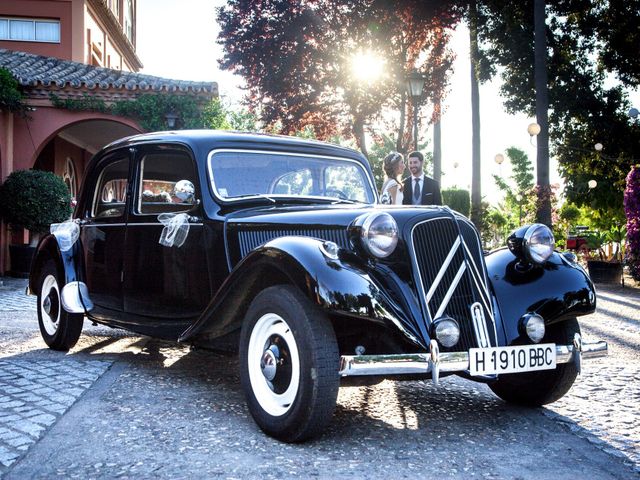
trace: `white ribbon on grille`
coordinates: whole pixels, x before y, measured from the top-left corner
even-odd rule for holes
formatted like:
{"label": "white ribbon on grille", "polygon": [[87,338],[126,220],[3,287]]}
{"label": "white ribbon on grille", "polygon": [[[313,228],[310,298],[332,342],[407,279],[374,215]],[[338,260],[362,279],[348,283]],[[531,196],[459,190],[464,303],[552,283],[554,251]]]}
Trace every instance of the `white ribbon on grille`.
{"label": "white ribbon on grille", "polygon": [[79,225],[75,222],[71,220],[61,223],[55,223],[50,225],[50,233],[54,235],[61,251],[69,251],[77,240],[79,236],[80,230]]}
{"label": "white ribbon on grille", "polygon": [[163,213],[158,216],[158,220],[165,226],[162,231],[159,243],[164,246],[169,247],[181,247],[185,242],[188,235],[190,226],[187,214],[183,213],[176,214],[168,213]]}

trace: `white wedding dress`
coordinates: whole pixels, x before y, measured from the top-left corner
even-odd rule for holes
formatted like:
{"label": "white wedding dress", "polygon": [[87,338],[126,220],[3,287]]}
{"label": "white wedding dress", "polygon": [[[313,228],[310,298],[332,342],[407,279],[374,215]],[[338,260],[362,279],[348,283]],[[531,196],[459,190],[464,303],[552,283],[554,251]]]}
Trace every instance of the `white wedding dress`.
{"label": "white wedding dress", "polygon": [[[391,204],[402,205],[403,199],[403,192],[395,179],[388,178],[383,185],[380,198],[382,203],[387,204]],[[388,191],[395,186],[399,186],[396,190],[395,198],[391,198],[391,193]]]}

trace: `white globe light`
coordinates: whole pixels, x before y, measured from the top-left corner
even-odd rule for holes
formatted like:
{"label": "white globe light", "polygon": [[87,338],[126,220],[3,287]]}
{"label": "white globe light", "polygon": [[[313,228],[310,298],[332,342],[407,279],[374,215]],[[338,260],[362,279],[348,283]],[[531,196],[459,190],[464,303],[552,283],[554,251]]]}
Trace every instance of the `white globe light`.
{"label": "white globe light", "polygon": [[459,164],[458,162],[454,162],[453,165],[454,168],[458,168]]}
{"label": "white globe light", "polygon": [[504,161],[504,155],[503,155],[499,153],[495,155],[495,162],[499,165],[501,165]]}
{"label": "white globe light", "polygon": [[588,185],[589,189],[594,189],[597,185],[597,181],[593,179],[588,181]]}
{"label": "white globe light", "polygon": [[599,152],[603,150],[603,144],[599,143],[597,143],[594,145],[594,149]]}
{"label": "white globe light", "polygon": [[638,108],[633,107],[629,110],[628,114],[631,118],[636,119],[640,114],[640,110],[639,112]]}
{"label": "white globe light", "polygon": [[536,136],[541,132],[541,128],[539,124],[535,123],[532,123],[527,127],[527,131],[530,136]]}

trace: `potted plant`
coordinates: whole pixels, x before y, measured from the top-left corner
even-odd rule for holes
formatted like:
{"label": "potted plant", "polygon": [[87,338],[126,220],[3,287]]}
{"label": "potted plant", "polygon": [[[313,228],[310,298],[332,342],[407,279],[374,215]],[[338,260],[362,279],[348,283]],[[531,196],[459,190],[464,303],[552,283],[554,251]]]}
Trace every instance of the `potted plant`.
{"label": "potted plant", "polygon": [[623,226],[613,226],[608,232],[596,232],[589,234],[586,238],[586,243],[589,253],[589,257],[587,260],[587,267],[592,281],[596,283],[622,283],[623,275],[623,264],[622,264],[624,241],[626,234],[626,228]]}
{"label": "potted plant", "polygon": [[30,244],[9,245],[9,250],[11,267],[10,271],[13,275],[20,276],[28,275],[31,261],[40,234],[47,231],[52,223],[62,222],[69,218],[72,212],[70,192],[61,178],[50,172],[38,170],[19,170],[11,173],[0,187],[0,216],[9,226],[11,230],[27,229],[30,233]]}

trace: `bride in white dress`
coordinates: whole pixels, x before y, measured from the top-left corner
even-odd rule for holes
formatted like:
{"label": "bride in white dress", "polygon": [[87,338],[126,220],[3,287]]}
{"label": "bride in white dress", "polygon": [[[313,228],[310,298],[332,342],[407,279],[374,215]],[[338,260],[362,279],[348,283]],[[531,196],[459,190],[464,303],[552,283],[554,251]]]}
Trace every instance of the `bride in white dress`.
{"label": "bride in white dress", "polygon": [[381,190],[380,202],[384,204],[397,204],[402,205],[403,199],[403,184],[401,180],[405,167],[404,156],[396,151],[387,155],[383,161],[383,167],[386,177]]}

